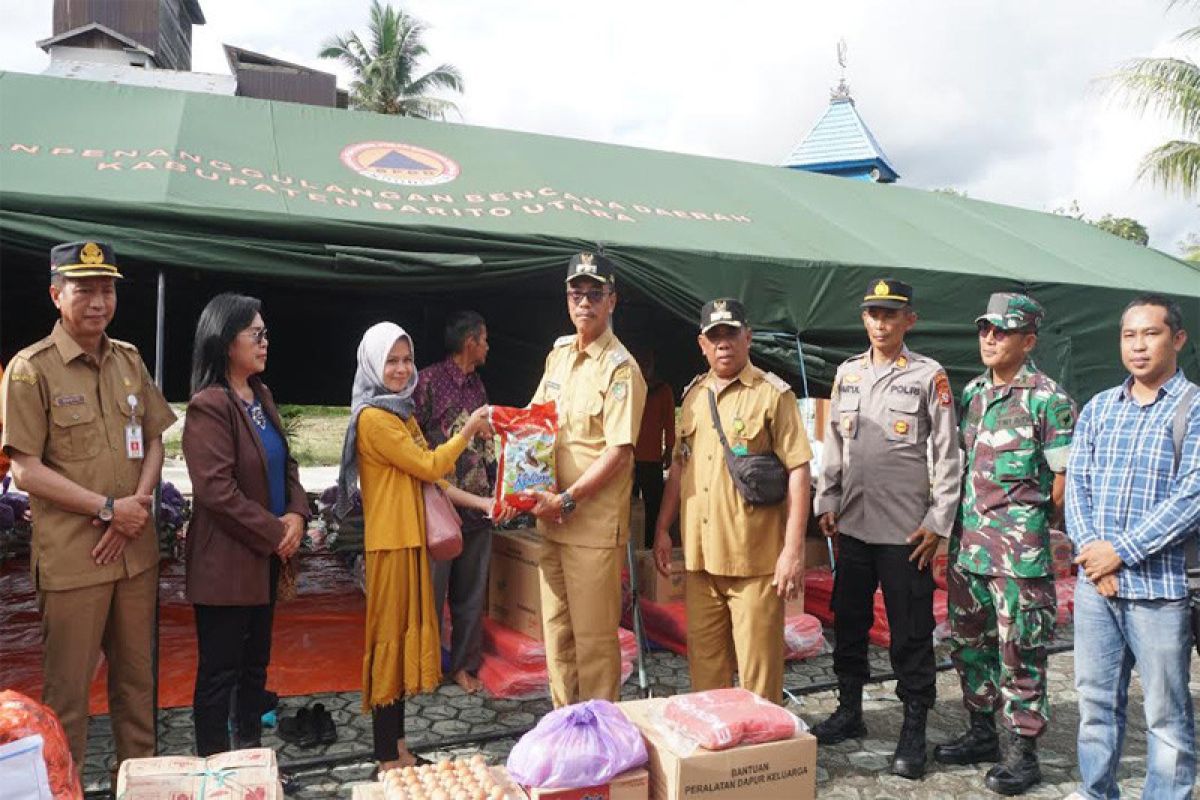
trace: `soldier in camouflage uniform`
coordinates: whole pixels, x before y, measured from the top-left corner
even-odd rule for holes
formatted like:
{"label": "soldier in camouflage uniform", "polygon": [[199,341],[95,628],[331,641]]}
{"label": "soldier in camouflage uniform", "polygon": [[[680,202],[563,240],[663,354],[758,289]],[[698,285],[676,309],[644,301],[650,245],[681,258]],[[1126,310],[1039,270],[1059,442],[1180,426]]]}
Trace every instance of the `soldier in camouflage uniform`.
{"label": "soldier in camouflage uniform", "polygon": [[966,462],[958,529],[949,544],[948,594],[952,637],[952,657],[962,683],[964,703],[972,718],[969,730],[959,738],[934,750],[942,763],[965,764],[1001,760],[994,715],[998,710],[1008,739],[1004,760],[991,768],[986,777],[987,788],[1005,795],[1020,794],[1040,781],[1035,742],[1045,728],[1049,712],[1046,694],[1046,646],[1053,637],[1056,601],[1049,540],[1050,519],[1061,511],[1066,467],[1076,412],[1072,399],[1029,359],[1044,311],[1036,301],[1022,294],[993,293],[985,314],[978,318],[981,356],[987,370],[963,389],[961,433]]}

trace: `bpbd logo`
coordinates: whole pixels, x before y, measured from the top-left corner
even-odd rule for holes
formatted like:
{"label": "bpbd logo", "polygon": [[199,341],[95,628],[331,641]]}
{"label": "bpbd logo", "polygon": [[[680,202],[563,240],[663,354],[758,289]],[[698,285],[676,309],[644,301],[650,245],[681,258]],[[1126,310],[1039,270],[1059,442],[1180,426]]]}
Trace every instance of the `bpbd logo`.
{"label": "bpbd logo", "polygon": [[410,186],[426,186],[446,183],[455,179],[460,174],[460,167],[455,161],[435,151],[403,143],[376,141],[371,141],[349,145],[342,150],[340,158],[346,166],[360,175],[391,184]]}

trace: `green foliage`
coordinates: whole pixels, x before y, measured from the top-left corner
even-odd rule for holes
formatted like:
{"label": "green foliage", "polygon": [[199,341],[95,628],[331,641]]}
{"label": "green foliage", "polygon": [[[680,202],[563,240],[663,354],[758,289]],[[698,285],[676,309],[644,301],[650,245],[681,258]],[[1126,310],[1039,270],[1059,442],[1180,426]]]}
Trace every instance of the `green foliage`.
{"label": "green foliage", "polygon": [[1061,216],[1065,216],[1091,225],[1111,234],[1143,246],[1147,246],[1149,242],[1149,236],[1147,228],[1136,219],[1125,217],[1116,217],[1111,214],[1106,214],[1098,219],[1090,219],[1081,208],[1077,200],[1072,200],[1068,206],[1056,208],[1051,213]]}
{"label": "green foliage", "polygon": [[[1152,112],[1179,126],[1183,137],[1157,146],[1144,156],[1138,174],[1163,188],[1179,190],[1188,196],[1194,196],[1200,187],[1200,65],[1186,57],[1135,58],[1125,63],[1116,74],[1108,78],[1111,90],[1131,108],[1141,114]],[[1176,38],[1179,42],[1190,43],[1200,39],[1200,26],[1187,29]],[[1190,2],[1170,2],[1169,6],[1195,4]]]}
{"label": "green foliage", "polygon": [[1107,232],[1119,237],[1146,247],[1149,242],[1149,235],[1146,227],[1135,219],[1126,217],[1115,217],[1106,213],[1101,219],[1089,223]]}
{"label": "green foliage", "polygon": [[355,78],[349,87],[352,108],[378,113],[441,120],[458,110],[454,102],[432,95],[437,91],[463,92],[464,82],[456,66],[445,64],[419,75],[420,63],[429,53],[423,42],[426,25],[403,10],[372,0],[368,30],[369,43],[365,43],[356,32],[332,37],[325,43],[318,56],[339,60],[354,72]]}

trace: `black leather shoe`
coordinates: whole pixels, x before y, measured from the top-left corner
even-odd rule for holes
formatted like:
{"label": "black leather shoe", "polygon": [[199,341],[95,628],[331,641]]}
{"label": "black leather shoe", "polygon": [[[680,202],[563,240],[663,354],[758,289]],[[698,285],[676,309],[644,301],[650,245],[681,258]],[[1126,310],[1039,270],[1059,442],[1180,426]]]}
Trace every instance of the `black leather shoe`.
{"label": "black leather shoe", "polygon": [[335,743],[338,737],[335,723],[330,713],[322,703],[318,703],[313,706],[312,717],[318,738],[320,744],[327,745]]}
{"label": "black leather shoe", "polygon": [[897,747],[893,756],[891,768],[891,773],[912,780],[923,778],[926,770],[926,725],[928,709],[923,703],[911,700],[904,703],[904,719]]}
{"label": "black leather shoe", "polygon": [[962,735],[948,743],[936,746],[934,750],[934,757],[940,763],[956,765],[968,765],[986,762],[998,762],[1001,757],[994,716],[988,713],[970,712],[970,727]]}
{"label": "black leather shoe", "polygon": [[839,705],[830,717],[815,725],[811,730],[820,745],[833,745],[849,739],[861,738],[867,735],[867,729],[862,717],[862,688],[843,684],[839,689]]}
{"label": "black leather shoe", "polygon": [[319,735],[314,722],[311,710],[304,706],[295,715],[287,717],[280,717],[278,724],[278,731],[280,738],[286,742],[294,744],[302,748],[309,748],[315,746],[319,743]]}
{"label": "black leather shoe", "polygon": [[1036,739],[1009,732],[1006,736],[1006,744],[1004,760],[990,769],[985,778],[985,786],[992,791],[1005,796],[1021,795],[1042,781],[1040,767],[1036,753]]}

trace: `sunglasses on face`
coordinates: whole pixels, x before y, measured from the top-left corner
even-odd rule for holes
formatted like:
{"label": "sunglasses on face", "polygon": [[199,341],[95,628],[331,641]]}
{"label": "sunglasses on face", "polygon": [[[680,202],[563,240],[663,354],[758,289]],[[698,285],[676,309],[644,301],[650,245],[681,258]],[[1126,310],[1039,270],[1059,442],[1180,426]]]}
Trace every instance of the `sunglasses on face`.
{"label": "sunglasses on face", "polygon": [[269,339],[268,327],[261,327],[263,328],[252,329],[243,332],[256,344],[260,344]]}
{"label": "sunglasses on face", "polygon": [[589,290],[568,290],[567,296],[571,303],[578,306],[586,298],[590,304],[595,305],[601,302],[610,293],[605,289],[593,289]]}
{"label": "sunglasses on face", "polygon": [[1024,328],[1009,330],[999,328],[987,322],[982,322],[977,325],[979,338],[987,338],[990,334],[998,341],[1003,341],[1010,336],[1021,336],[1032,332],[1031,330]]}

